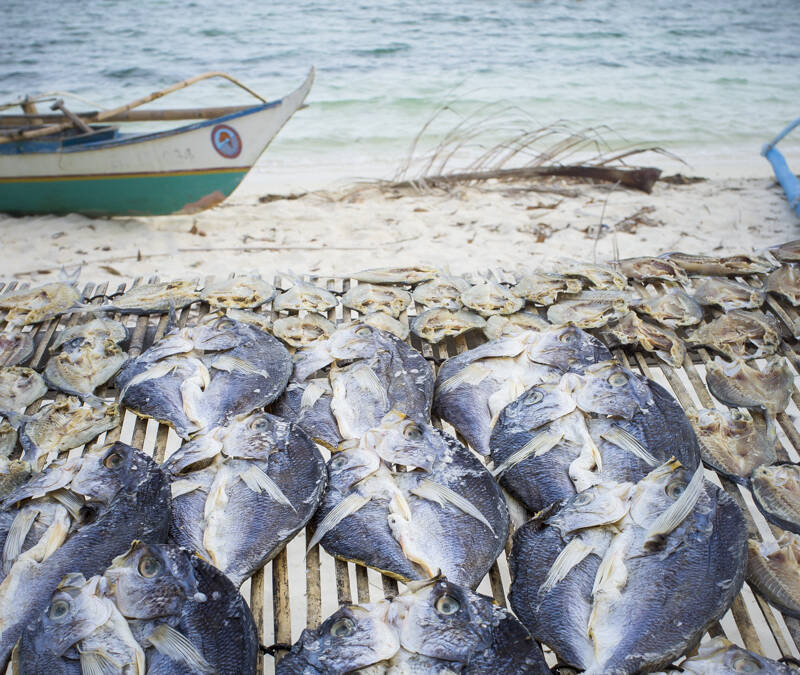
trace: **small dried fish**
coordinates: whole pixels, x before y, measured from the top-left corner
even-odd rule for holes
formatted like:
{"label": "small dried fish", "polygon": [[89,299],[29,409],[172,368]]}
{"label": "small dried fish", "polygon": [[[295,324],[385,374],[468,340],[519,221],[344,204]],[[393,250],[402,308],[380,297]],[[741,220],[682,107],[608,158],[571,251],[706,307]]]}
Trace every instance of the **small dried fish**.
{"label": "small dried fish", "polygon": [[627,302],[623,299],[611,300],[606,300],[586,298],[586,299],[563,300],[555,305],[551,305],[547,311],[547,318],[550,323],[559,326],[571,325],[584,329],[601,327],[612,321],[620,319],[628,310]]}
{"label": "small dried fish", "polygon": [[785,264],[768,275],[765,285],[766,290],[784,297],[795,307],[800,306],[800,266],[792,264]]}
{"label": "small dried fish", "polygon": [[0,297],[0,309],[8,310],[5,318],[11,325],[23,325],[41,322],[66,312],[76,306],[80,298],[80,294],[74,286],[65,283],[55,282],[31,289],[14,291]]}
{"label": "small dried fish", "polygon": [[[775,353],[780,345],[780,338],[777,325],[760,311],[733,310],[701,326],[687,336],[687,343],[707,346],[731,358],[757,358]],[[748,343],[757,348],[754,353],[747,353]]]}
{"label": "small dried fish", "polygon": [[769,248],[768,251],[773,257],[782,262],[800,262],[800,240],[795,240],[781,245]]}
{"label": "small dried fish", "polygon": [[460,295],[469,289],[471,285],[465,278],[441,274],[436,278],[416,286],[412,294],[413,300],[427,307],[442,307],[453,310],[461,309]]}
{"label": "small dried fish", "polygon": [[410,328],[413,333],[423,339],[435,344],[440,342],[447,337],[453,337],[474,329],[483,328],[487,323],[480,315],[464,310],[453,311],[445,308],[434,308],[425,311],[412,320]]}
{"label": "small dried fish", "polygon": [[388,332],[403,340],[407,339],[410,331],[408,324],[392,317],[384,312],[372,312],[361,317],[361,321],[374,328]]}
{"label": "small dried fish", "polygon": [[631,279],[642,281],[658,280],[675,281],[684,286],[688,285],[689,281],[685,271],[678,265],[670,260],[654,257],[634,257],[617,261],[621,272]]}
{"label": "small dried fish", "polygon": [[378,284],[407,284],[412,285],[433,279],[437,276],[438,272],[435,268],[418,264],[417,266],[394,268],[389,267],[364,270],[348,277],[363,282]]}
{"label": "small dried fish", "polygon": [[91,305],[83,305],[84,310],[93,312],[104,311],[112,311],[142,315],[166,312],[172,309],[180,309],[200,300],[200,295],[196,288],[198,282],[187,280],[176,280],[147,284],[134,287],[117,297],[110,303],[97,306]]}
{"label": "small dried fish", "polygon": [[702,305],[716,305],[720,307],[726,312],[737,309],[754,309],[760,307],[765,302],[765,293],[760,290],[739,282],[722,278],[704,277],[695,285],[694,299]]}
{"label": "small dried fish", "polygon": [[734,408],[729,411],[722,411],[715,409],[690,409],[685,411],[697,435],[700,446],[703,462],[712,469],[739,483],[746,484],[756,467],[772,464],[777,460],[774,446],[756,426],[749,412]]}
{"label": "small dried fish", "polygon": [[765,273],[769,272],[773,268],[765,259],[747,255],[736,255],[724,257],[712,256],[694,255],[676,252],[661,254],[660,257],[675,263],[691,275],[724,276],[736,276]]}
{"label": "small dried fish", "polygon": [[790,532],[784,532],[778,540],[760,543],[753,540],[748,541],[747,579],[759,593],[782,612],[796,618],[800,618],[800,536]]}
{"label": "small dried fish", "polygon": [[463,305],[478,312],[485,317],[495,314],[511,314],[520,310],[525,304],[524,300],[514,295],[507,287],[492,281],[487,281],[473,286],[461,294],[460,299]]}
{"label": "small dried fish", "polygon": [[32,336],[30,332],[18,333],[0,333],[0,366],[12,366],[20,364],[28,360],[33,353],[34,349],[34,344]]}
{"label": "small dried fish", "polygon": [[5,494],[4,490],[6,481],[3,479],[6,472],[6,461],[10,456],[16,446],[17,438],[17,429],[7,421],[4,416],[0,414],[0,499],[4,498]]}
{"label": "small dried fish", "polygon": [[44,395],[47,391],[47,386],[41,376],[31,368],[14,366],[0,367],[0,410],[19,410],[28,406]]}
{"label": "small dried fish", "polygon": [[680,368],[684,362],[686,350],[682,340],[672,330],[644,321],[631,311],[624,315],[616,322],[601,329],[600,336],[603,340],[608,340],[610,345],[637,345],[646,351],[654,353],[667,363],[676,368]]}
{"label": "small dried fish", "polygon": [[790,463],[778,463],[780,464],[758,466],[753,472],[750,478],[750,486],[755,503],[766,519],[782,528],[800,534],[800,466]]}
{"label": "small dried fish", "polygon": [[550,323],[536,314],[522,311],[507,315],[495,315],[488,318],[486,324],[483,328],[483,332],[489,340],[493,340],[503,337],[507,337],[529,331],[539,331],[546,330],[552,327]]}
{"label": "small dried fish", "polygon": [[60,332],[54,340],[48,351],[54,354],[61,345],[77,338],[87,339],[89,338],[110,339],[119,344],[125,341],[128,337],[128,330],[121,322],[107,318],[95,318],[86,323],[69,327]]}
{"label": "small dried fish", "polygon": [[335,324],[322,315],[311,313],[301,316],[293,316],[277,318],[273,323],[272,331],[275,336],[294,347],[301,347],[309,345],[317,340],[329,337],[336,329]]}
{"label": "small dried fish", "polygon": [[547,306],[553,304],[561,293],[572,294],[580,292],[583,283],[578,279],[555,274],[541,273],[531,273],[524,275],[511,290],[514,295],[539,305]]}
{"label": "small dried fish", "polygon": [[556,271],[562,275],[584,278],[597,288],[602,289],[615,289],[624,290],[627,286],[627,280],[625,276],[607,265],[589,263],[567,259],[558,261]]}
{"label": "small dried fish", "polygon": [[[772,660],[754,652],[744,649],[722,637],[718,636],[700,645],[696,654],[680,663],[680,671],[692,675],[735,675],[739,673],[760,673],[764,675],[797,675],[797,669],[785,663]],[[667,675],[665,672],[658,675]]]}
{"label": "small dried fish", "polygon": [[672,289],[663,295],[649,297],[634,305],[634,310],[647,314],[660,323],[670,328],[693,325],[698,323],[702,320],[704,313],[702,307],[692,298],[683,291],[678,289]]}
{"label": "small dried fish", "polygon": [[336,296],[329,291],[298,279],[294,279],[294,285],[286,291],[280,294],[273,300],[272,307],[274,311],[299,311],[303,310],[311,312],[323,313],[335,307],[338,303]]}
{"label": "small dried fish", "polygon": [[271,320],[267,315],[247,310],[230,307],[225,310],[225,315],[232,320],[253,325],[267,332],[271,332]]}
{"label": "small dried fish", "polygon": [[390,286],[383,286],[363,283],[349,289],[342,298],[343,306],[365,314],[378,311],[383,311],[396,319],[412,302],[411,294],[401,289]]}
{"label": "small dried fish", "polygon": [[202,289],[199,296],[213,308],[256,308],[273,298],[276,292],[275,286],[257,277],[236,277],[236,278],[215,282]]}

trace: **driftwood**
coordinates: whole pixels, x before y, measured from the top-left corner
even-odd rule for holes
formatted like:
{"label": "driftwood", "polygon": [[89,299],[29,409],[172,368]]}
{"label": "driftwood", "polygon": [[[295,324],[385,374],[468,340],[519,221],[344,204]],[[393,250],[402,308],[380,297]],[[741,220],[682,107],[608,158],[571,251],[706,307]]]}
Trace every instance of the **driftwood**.
{"label": "driftwood", "polygon": [[519,179],[549,176],[563,176],[585,178],[615,183],[650,193],[654,184],[662,173],[660,169],[650,167],[642,168],[616,168],[599,166],[564,165],[562,166],[548,166],[526,167],[470,172],[465,172],[434,176],[427,176],[423,178],[390,183],[387,187],[396,188],[405,188],[434,187],[474,181],[483,181],[493,179]]}

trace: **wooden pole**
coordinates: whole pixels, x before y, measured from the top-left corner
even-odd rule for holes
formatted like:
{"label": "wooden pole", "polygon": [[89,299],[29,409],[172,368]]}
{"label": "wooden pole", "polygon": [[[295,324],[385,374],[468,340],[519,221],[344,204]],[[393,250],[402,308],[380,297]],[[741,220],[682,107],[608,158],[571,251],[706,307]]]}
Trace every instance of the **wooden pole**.
{"label": "wooden pole", "polygon": [[[132,110],[108,117],[104,121],[109,123],[126,122],[161,121],[173,121],[197,119],[211,119],[251,109],[254,105],[240,105],[197,108],[186,108],[155,110]],[[63,121],[63,116],[58,114],[16,114],[0,115],[0,127],[15,127],[59,123]],[[73,113],[88,123],[94,123],[100,111],[88,111]]]}

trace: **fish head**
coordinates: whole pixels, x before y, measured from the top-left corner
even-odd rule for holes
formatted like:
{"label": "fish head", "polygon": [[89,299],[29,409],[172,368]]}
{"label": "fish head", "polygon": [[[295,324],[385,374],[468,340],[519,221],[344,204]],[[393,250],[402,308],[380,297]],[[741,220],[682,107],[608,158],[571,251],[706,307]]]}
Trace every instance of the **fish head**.
{"label": "fish head", "polygon": [[563,538],[586,528],[613,526],[617,524],[628,514],[630,496],[635,485],[626,481],[619,483],[610,481],[595,485],[580,492],[566,502],[562,508],[547,520],[548,524],[557,527]]}
{"label": "fish head", "polygon": [[652,397],[645,380],[644,380],[612,359],[587,367],[581,377],[581,385],[576,392],[577,405],[583,411],[630,420],[639,410],[652,404]]}
{"label": "fish head", "polygon": [[362,445],[375,453],[388,463],[420,468],[430,472],[435,462],[446,451],[442,439],[430,425],[421,424],[400,411],[391,410],[382,419],[379,426],[367,431],[362,440]]}
{"label": "fish head", "polygon": [[774,673],[778,674],[796,672],[790,668],[740,647],[720,636],[703,643],[698,647],[696,655],[691,657],[681,664],[681,669],[688,673],[716,673],[720,675],[734,675],[738,673]]}
{"label": "fish head", "polygon": [[387,336],[394,337],[389,334],[365,323],[357,322],[338,329],[329,339],[329,350],[334,359],[338,362],[348,362],[353,360],[370,358],[381,346]]}
{"label": "fish head", "polygon": [[337,450],[327,464],[330,485],[346,493],[355,484],[378,471],[381,464],[381,459],[375,452],[361,446],[360,441],[353,439],[349,439],[340,443]]}
{"label": "fish head", "polygon": [[566,374],[559,384],[544,383],[527,389],[521,396],[507,406],[503,412],[504,424],[520,430],[531,431],[573,412],[577,406],[570,384],[575,378],[575,374]]}
{"label": "fish head", "polygon": [[564,372],[579,371],[601,359],[611,358],[611,354],[599,340],[583,330],[575,326],[565,326],[533,334],[537,337],[529,343],[527,350],[528,358],[532,361],[557,368]]}
{"label": "fish head", "polygon": [[129,619],[151,619],[178,615],[185,601],[203,602],[206,598],[199,591],[189,555],[186,551],[174,546],[155,544],[151,545],[135,540],[128,551],[114,559],[104,574],[109,586],[109,593],[122,614]]}
{"label": "fish head", "polygon": [[252,413],[238,416],[224,428],[220,429],[222,446],[222,451],[226,456],[247,459],[263,459],[273,450],[281,445],[288,437],[290,430],[290,424],[279,417],[258,410]]}
{"label": "fish head", "polygon": [[82,495],[88,500],[109,504],[116,494],[128,487],[133,481],[138,479],[138,472],[143,468],[141,464],[142,459],[135,448],[120,442],[90,449],[81,457],[80,468],[69,486],[72,491]]}
{"label": "fish head", "polygon": [[113,611],[113,605],[101,595],[104,587],[101,577],[96,576],[86,580],[81,574],[69,574],[64,577],[52,595],[49,605],[29,628],[35,635],[33,645],[37,650],[46,651],[60,657],[108,621]]}
{"label": "fish head", "polygon": [[195,349],[201,352],[212,351],[223,351],[235,348],[242,342],[243,338],[239,333],[239,327],[243,325],[227,316],[222,316],[212,322],[205,324],[199,324],[185,330]]}
{"label": "fish head", "polygon": [[299,639],[280,663],[280,671],[289,675],[360,672],[360,669],[391,659],[400,649],[399,639],[396,631],[387,620],[389,601],[363,605],[344,605],[315,630],[304,630]]}

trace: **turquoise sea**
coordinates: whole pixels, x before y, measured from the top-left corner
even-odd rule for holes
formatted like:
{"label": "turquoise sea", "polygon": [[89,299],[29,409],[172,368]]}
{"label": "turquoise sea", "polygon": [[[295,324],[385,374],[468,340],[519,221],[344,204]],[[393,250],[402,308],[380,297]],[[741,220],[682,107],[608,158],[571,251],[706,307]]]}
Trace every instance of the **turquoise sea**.
{"label": "turquoise sea", "polygon": [[[434,146],[460,122],[463,129],[480,120],[481,133],[461,149],[479,151],[525,130],[555,127],[590,133],[615,148],[635,144],[658,145],[683,157],[731,162],[752,173],[767,174],[770,166],[757,155],[762,144],[800,114],[800,17],[797,0],[657,0],[645,3],[610,0],[466,0],[425,3],[408,0],[357,0],[347,3],[318,0],[217,2],[213,0],[168,3],[162,0],[3,0],[0,40],[0,101],[13,100],[21,94],[68,90],[110,107],[203,71],[225,70],[271,99],[298,86],[312,64],[318,70],[307,108],[294,117],[262,158],[257,169],[264,174],[390,175],[406,160],[412,140],[443,105],[423,141],[423,149]],[[158,105],[207,105],[248,101],[247,95],[227,85],[211,83],[177,93]],[[781,145],[794,168],[800,169],[800,134]]]}

